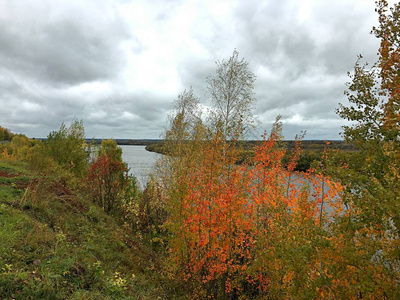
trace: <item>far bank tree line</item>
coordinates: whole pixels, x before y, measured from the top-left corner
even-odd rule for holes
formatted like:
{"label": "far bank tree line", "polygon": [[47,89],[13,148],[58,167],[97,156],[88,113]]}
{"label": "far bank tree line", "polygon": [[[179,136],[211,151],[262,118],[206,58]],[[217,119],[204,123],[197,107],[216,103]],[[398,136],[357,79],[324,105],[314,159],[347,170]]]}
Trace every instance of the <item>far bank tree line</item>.
{"label": "far bank tree line", "polygon": [[[295,168],[295,171],[305,172],[313,165],[320,163],[322,160],[323,154],[325,149],[342,151],[347,153],[345,155],[350,155],[355,151],[357,151],[355,147],[347,142],[343,141],[306,140],[302,140],[302,151],[300,154],[298,163]],[[252,165],[255,156],[254,149],[258,146],[262,144],[262,140],[244,140],[240,141],[241,149],[236,162],[239,165],[244,163]],[[296,144],[296,140],[285,140],[281,141],[281,146],[287,149],[283,158],[282,159],[283,164],[286,168],[291,154],[295,149]],[[165,155],[170,155],[166,152],[167,149],[163,140],[160,140],[145,146],[147,151],[153,152]]]}

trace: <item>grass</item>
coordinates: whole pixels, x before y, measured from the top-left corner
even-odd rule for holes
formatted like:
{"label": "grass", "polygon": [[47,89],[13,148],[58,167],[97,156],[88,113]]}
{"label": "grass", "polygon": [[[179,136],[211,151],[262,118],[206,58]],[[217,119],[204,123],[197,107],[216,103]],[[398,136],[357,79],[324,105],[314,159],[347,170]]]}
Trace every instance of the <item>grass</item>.
{"label": "grass", "polygon": [[24,163],[4,160],[0,162],[0,295],[2,299],[166,299],[163,276],[153,270],[159,262],[156,255],[124,230],[113,217],[105,214],[79,191],[72,191],[58,182],[47,178],[41,178],[32,174]]}

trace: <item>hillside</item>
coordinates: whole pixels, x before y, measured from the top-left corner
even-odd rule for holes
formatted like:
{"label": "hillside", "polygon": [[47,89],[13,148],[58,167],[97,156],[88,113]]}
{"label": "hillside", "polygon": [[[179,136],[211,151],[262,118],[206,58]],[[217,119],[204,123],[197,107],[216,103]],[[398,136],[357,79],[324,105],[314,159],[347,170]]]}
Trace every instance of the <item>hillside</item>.
{"label": "hillside", "polygon": [[43,177],[29,171],[25,162],[0,160],[0,234],[2,242],[0,246],[0,299],[113,299],[117,298],[136,299],[153,299],[165,296],[163,279],[155,269],[160,269],[159,262],[151,249],[136,241],[117,223],[113,217],[106,214],[86,198],[83,190],[73,189],[56,178]]}

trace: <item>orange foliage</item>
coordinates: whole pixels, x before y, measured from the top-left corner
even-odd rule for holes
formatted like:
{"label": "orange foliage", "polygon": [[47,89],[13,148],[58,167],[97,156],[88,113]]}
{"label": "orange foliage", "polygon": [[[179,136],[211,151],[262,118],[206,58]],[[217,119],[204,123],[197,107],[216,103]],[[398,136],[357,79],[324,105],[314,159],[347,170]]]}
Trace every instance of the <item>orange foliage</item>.
{"label": "orange foliage", "polygon": [[110,212],[114,209],[119,208],[122,204],[117,200],[127,183],[127,179],[125,173],[127,172],[127,168],[125,164],[109,155],[104,154],[97,157],[90,167],[87,179],[89,185],[92,193],[94,202],[98,203],[106,212]]}
{"label": "orange foliage", "polygon": [[11,160],[14,158],[10,153],[9,155],[7,148],[3,148],[3,150],[1,156],[2,159]]}
{"label": "orange foliage", "polygon": [[267,294],[272,295],[284,286],[291,287],[298,278],[298,272],[290,267],[291,253],[297,248],[301,249],[306,243],[312,253],[300,267],[305,270],[309,281],[316,280],[322,275],[317,276],[319,270],[315,266],[321,264],[319,250],[313,245],[309,244],[308,239],[316,239],[316,232],[324,230],[337,214],[342,213],[342,206],[337,197],[341,190],[340,185],[333,183],[327,177],[310,172],[303,174],[293,172],[300,152],[300,141],[297,141],[296,150],[286,170],[280,162],[286,151],[277,147],[277,133],[273,132],[255,151],[255,166],[235,166],[236,149],[227,146],[225,142],[217,138],[202,147],[202,160],[187,175],[184,180],[187,187],[186,192],[182,198],[180,216],[183,220],[170,244],[170,251],[175,263],[181,266],[180,276],[197,288],[201,285],[207,296],[219,298],[223,295],[255,294],[260,295]]}

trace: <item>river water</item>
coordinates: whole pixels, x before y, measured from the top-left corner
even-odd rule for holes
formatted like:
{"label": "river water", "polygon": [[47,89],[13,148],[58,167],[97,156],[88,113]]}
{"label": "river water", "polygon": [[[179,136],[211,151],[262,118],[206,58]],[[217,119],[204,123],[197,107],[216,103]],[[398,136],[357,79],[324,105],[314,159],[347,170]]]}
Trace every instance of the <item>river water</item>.
{"label": "river water", "polygon": [[[134,175],[138,180],[143,190],[148,180],[149,175],[154,169],[154,165],[157,159],[161,157],[161,155],[153,152],[146,151],[144,146],[119,145],[122,149],[122,158],[124,162],[128,164],[129,174]],[[298,189],[300,189],[305,185],[309,184],[308,180],[303,180],[306,178],[301,178],[303,175],[293,174],[291,180],[294,182]],[[324,192],[327,193],[329,192],[329,187],[325,186],[324,188]],[[314,190],[312,187],[310,187],[313,194]],[[310,198],[313,199],[314,195]]]}
{"label": "river water", "polygon": [[134,175],[138,180],[142,188],[144,188],[147,182],[149,174],[153,169],[153,167],[156,161],[161,155],[156,153],[150,152],[145,150],[145,146],[120,145],[119,147],[122,149],[122,158],[124,162],[128,164],[129,174]]}

